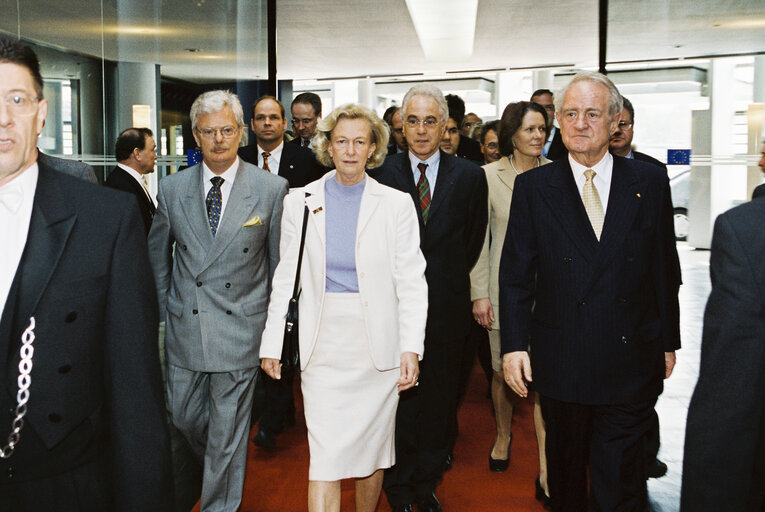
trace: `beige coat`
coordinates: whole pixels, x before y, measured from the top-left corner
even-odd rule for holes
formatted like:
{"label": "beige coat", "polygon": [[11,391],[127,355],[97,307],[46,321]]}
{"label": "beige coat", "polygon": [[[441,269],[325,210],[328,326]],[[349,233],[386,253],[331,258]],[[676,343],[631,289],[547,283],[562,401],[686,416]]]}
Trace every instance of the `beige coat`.
{"label": "beige coat", "polygon": [[[508,157],[503,156],[500,160],[483,166],[488,184],[488,192],[489,224],[480,256],[470,275],[471,281],[471,300],[476,300],[482,298],[489,298],[495,313],[495,320],[492,324],[493,329],[499,329],[499,318],[498,311],[499,293],[498,276],[501,254],[504,243],[516,173],[512,167]],[[542,166],[552,161],[540,156]]]}

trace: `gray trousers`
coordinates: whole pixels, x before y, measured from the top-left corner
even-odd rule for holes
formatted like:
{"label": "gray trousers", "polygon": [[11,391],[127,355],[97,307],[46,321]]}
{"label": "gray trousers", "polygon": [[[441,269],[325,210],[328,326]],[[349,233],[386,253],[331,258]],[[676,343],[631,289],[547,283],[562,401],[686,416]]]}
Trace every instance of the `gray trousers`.
{"label": "gray trousers", "polygon": [[197,457],[203,461],[203,478],[201,500],[201,511],[206,512],[235,512],[241,503],[245,473],[252,401],[257,368],[218,373],[197,372],[167,364],[167,385],[168,403],[173,422],[186,438]]}

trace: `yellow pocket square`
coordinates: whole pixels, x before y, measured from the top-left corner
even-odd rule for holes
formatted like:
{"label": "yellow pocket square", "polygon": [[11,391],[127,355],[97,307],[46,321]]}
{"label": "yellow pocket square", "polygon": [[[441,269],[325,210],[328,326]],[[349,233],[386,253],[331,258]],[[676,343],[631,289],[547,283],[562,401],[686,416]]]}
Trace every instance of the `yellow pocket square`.
{"label": "yellow pocket square", "polygon": [[262,224],[261,220],[259,216],[254,216],[246,222],[244,223],[243,227],[257,226],[262,225]]}

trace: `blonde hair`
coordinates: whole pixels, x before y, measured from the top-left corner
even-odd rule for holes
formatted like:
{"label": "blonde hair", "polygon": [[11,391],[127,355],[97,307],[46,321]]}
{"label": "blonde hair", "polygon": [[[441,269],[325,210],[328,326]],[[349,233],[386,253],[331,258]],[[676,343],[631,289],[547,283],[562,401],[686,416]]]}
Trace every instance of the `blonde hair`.
{"label": "blonde hair", "polygon": [[366,164],[367,169],[379,167],[387,155],[387,146],[389,138],[389,130],[387,125],[377,116],[375,112],[361,105],[349,103],[336,108],[326,117],[319,120],[316,133],[312,139],[311,144],[314,150],[316,158],[323,166],[332,167],[334,163],[328,152],[332,132],[340,119],[364,119],[370,124],[371,142],[376,145],[374,153],[369,158]]}

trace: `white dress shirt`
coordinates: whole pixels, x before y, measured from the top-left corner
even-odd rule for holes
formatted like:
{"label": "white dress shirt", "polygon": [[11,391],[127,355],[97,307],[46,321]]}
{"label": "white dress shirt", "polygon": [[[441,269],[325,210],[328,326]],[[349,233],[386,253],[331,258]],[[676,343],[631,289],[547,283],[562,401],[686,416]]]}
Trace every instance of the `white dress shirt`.
{"label": "white dress shirt", "polygon": [[[270,151],[270,155],[268,158],[269,172],[278,175],[279,168],[283,146],[284,142],[282,141],[274,150]],[[265,150],[259,145],[257,145],[258,153],[258,165],[261,169],[265,169],[265,164],[263,160],[263,153],[267,150]]]}
{"label": "white dress shirt", "polygon": [[612,175],[613,169],[613,156],[607,151],[605,155],[597,164],[591,167],[586,167],[576,162],[569,153],[568,157],[581,199],[583,192],[583,188],[586,181],[584,173],[587,169],[591,169],[596,173],[593,179],[593,183],[601,200],[602,208],[604,216],[606,215]]}
{"label": "white dress shirt", "polygon": [[147,188],[143,180],[143,175],[131,167],[128,166],[121,163],[117,163],[117,166],[129,174],[132,178],[136,180],[141,187],[145,192],[147,196],[156,208],[157,204],[155,199]]}
{"label": "white dress shirt", "polygon": [[215,174],[208,168],[204,162],[202,163],[204,186],[204,192],[202,200],[206,212],[207,211],[206,200],[207,195],[212,187],[212,182],[210,181],[213,177],[218,176],[224,179],[224,182],[220,185],[222,198],[220,217],[219,222],[222,221],[228,199],[230,195],[239,166],[239,158],[237,157],[232,165],[225,171],[221,174]]}
{"label": "white dress shirt", "polygon": [[431,157],[424,161],[415,156],[410,151],[408,154],[410,160],[415,186],[418,182],[421,174],[418,165],[420,162],[428,164],[425,174],[428,181],[431,199],[433,198],[440,161],[440,150],[437,150]]}
{"label": "white dress shirt", "polygon": [[0,302],[0,316],[3,311],[26,244],[30,223],[39,171],[36,162],[12,180],[0,188],[0,248]]}

